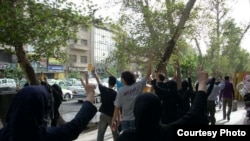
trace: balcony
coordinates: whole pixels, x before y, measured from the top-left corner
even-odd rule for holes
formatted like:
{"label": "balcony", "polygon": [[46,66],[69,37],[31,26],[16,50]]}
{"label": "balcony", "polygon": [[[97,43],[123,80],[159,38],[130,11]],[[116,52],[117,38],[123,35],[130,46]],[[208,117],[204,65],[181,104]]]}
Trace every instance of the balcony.
{"label": "balcony", "polygon": [[72,67],[88,67],[88,64],[86,63],[78,63],[75,62],[70,64]]}
{"label": "balcony", "polygon": [[88,51],[89,50],[88,46],[80,45],[71,44],[69,45],[70,49],[80,50],[84,51]]}

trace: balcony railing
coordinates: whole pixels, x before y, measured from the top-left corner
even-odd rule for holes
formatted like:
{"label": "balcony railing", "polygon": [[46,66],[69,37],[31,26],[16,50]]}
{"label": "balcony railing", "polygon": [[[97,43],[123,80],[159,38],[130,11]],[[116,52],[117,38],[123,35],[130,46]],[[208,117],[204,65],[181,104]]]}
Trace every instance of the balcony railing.
{"label": "balcony railing", "polygon": [[71,44],[69,47],[70,47],[70,49],[82,50],[86,51],[90,49],[86,46],[80,45]]}

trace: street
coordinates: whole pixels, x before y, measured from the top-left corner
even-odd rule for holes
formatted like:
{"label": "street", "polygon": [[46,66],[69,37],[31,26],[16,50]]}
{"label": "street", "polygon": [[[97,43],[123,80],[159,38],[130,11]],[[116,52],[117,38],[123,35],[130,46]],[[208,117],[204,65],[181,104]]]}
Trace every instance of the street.
{"label": "street", "polygon": [[[72,99],[73,100],[65,101],[64,101],[60,107],[59,111],[62,115],[62,117],[63,117],[65,121],[70,121],[76,114],[80,109],[82,105],[82,103],[81,103],[76,100]],[[98,122],[99,111],[93,119],[92,119],[90,123],[94,123],[93,124]],[[100,104],[101,103],[98,103],[94,105],[98,106],[96,107],[99,108]]]}
{"label": "street", "polygon": [[[220,108],[216,107],[216,112],[215,116],[217,121],[216,124],[217,125],[250,125],[250,121],[247,122],[245,115],[244,103],[242,102],[238,102],[238,106],[237,111],[233,111],[231,114],[231,118],[230,121],[224,120],[222,118],[222,109],[218,109]],[[89,129],[83,131],[75,141],[96,141],[97,135],[97,130],[99,111],[95,117],[94,117],[89,125]],[[71,120],[79,109],[80,109],[81,104],[74,100],[70,100],[72,101],[64,102],[62,105],[60,109],[60,110],[62,113],[63,118],[67,121]],[[111,130],[112,129],[108,128],[105,135],[105,141],[113,141]],[[97,104],[98,107],[101,104]]]}

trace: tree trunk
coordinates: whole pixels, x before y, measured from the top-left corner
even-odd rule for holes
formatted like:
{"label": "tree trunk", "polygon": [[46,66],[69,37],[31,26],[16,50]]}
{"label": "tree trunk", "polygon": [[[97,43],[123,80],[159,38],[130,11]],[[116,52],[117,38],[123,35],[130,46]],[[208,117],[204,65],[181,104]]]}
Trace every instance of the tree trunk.
{"label": "tree trunk", "polygon": [[174,34],[170,40],[168,42],[167,40],[166,47],[164,52],[164,56],[162,56],[161,61],[157,64],[156,71],[157,72],[161,71],[159,70],[164,70],[164,67],[166,67],[167,63],[169,60],[171,56],[171,54],[172,54],[177,41],[179,38],[187,20],[188,20],[190,13],[196,1],[197,0],[189,0],[188,3],[187,3],[180,20],[178,24],[176,29],[175,30]]}
{"label": "tree trunk", "polygon": [[176,76],[177,88],[178,90],[181,89],[181,83],[182,79],[181,74],[181,70],[179,62],[179,60],[176,60],[177,66],[178,66],[176,72],[177,70],[176,74],[177,72]]}
{"label": "tree trunk", "polygon": [[17,44],[19,45],[15,45],[15,49],[18,62],[24,74],[26,79],[27,79],[30,85],[39,85],[39,82],[34,71],[34,70],[29,61],[25,51],[23,47],[23,44]]}

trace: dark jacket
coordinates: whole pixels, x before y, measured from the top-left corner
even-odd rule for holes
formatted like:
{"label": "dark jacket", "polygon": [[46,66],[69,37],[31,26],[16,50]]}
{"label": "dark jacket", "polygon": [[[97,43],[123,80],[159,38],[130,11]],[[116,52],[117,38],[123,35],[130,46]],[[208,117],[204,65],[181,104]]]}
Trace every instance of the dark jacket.
{"label": "dark jacket", "polygon": [[233,84],[229,81],[228,80],[226,81],[225,79],[225,86],[223,90],[221,92],[219,98],[220,96],[220,100],[222,98],[230,98],[234,99],[234,88]]}
{"label": "dark jacket", "polygon": [[69,122],[63,125],[56,127],[46,127],[47,123],[44,120],[46,115],[49,110],[48,107],[49,107],[48,98],[50,94],[45,86],[28,86],[23,88],[18,92],[13,100],[7,115],[5,126],[0,130],[0,141],[70,141],[75,140],[87,125],[97,112],[97,108],[93,104],[88,101],[84,102],[80,110],[73,119]]}
{"label": "dark jacket", "polygon": [[180,103],[180,98],[178,94],[177,88],[177,84],[176,81],[172,80],[170,80],[166,82],[166,87],[164,88],[160,88],[162,87],[155,86],[155,90],[159,93],[157,94],[160,95],[160,98],[162,102],[162,116],[161,121],[163,124],[167,124],[172,122],[176,120],[177,120],[178,116],[178,107]]}
{"label": "dark jacket", "polygon": [[162,96],[161,91],[157,88],[159,87],[160,88],[167,89],[167,84],[164,82],[157,82],[156,79],[152,79],[154,80],[151,80],[151,84],[153,87],[155,91],[155,93],[162,101]]}
{"label": "dark jacket", "polygon": [[191,105],[193,94],[194,93],[191,81],[191,78],[189,78],[187,82],[187,80],[183,80],[181,84],[183,84],[180,86],[182,86],[180,90],[178,92],[180,99],[180,106],[178,106],[179,110],[178,111],[179,117],[183,116],[186,112],[188,112],[191,106]]}

